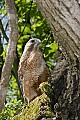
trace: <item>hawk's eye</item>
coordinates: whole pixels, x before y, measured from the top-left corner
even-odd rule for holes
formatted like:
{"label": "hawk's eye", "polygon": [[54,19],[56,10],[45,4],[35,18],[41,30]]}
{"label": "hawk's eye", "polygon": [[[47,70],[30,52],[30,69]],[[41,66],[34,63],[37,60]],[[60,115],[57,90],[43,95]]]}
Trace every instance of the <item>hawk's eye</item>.
{"label": "hawk's eye", "polygon": [[36,40],[31,40],[32,43],[36,42],[34,41]]}

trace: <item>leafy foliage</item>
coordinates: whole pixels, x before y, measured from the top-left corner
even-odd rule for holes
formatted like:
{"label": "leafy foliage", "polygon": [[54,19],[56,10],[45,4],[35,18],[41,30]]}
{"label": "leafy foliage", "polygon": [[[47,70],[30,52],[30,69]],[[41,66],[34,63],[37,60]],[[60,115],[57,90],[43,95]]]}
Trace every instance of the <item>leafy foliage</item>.
{"label": "leafy foliage", "polygon": [[[9,86],[7,92],[6,102],[5,107],[0,115],[0,120],[7,120],[5,119],[12,117],[10,116],[15,116],[13,115],[24,107],[23,103],[21,99],[20,92],[17,80],[17,72],[16,72],[18,68],[18,63],[23,51],[25,45],[28,40],[33,37],[38,38],[42,41],[40,48],[43,53],[45,59],[50,70],[50,72],[53,68],[55,64],[55,63],[54,59],[58,48],[58,46],[54,40],[52,33],[52,32],[46,21],[42,16],[39,10],[38,9],[36,4],[31,0],[15,0],[15,4],[17,9],[18,21],[19,38],[18,41],[17,48],[16,52],[17,52],[16,64],[17,65],[13,64],[11,75],[11,78],[9,84]],[[6,13],[5,9],[5,5],[4,0],[1,0],[1,12],[0,10],[1,15],[0,15],[2,23],[3,22],[5,22],[4,26],[5,32],[7,35],[7,36],[9,35],[8,30],[8,22]],[[3,60],[5,59],[5,51],[4,49],[5,43],[7,48],[7,40],[5,40],[3,35],[1,35],[0,38],[1,38],[0,45],[0,50],[3,50],[0,53],[0,57],[4,58]],[[3,65],[3,61],[1,61],[0,62],[0,72],[1,74],[1,69]]]}

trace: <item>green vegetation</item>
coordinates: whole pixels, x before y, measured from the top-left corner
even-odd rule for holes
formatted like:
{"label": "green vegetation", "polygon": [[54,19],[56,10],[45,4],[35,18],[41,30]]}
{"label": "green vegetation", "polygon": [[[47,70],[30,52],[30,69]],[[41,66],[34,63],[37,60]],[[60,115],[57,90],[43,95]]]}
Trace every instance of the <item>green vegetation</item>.
{"label": "green vegetation", "polygon": [[[24,103],[22,101],[20,92],[19,87],[19,82],[17,76],[17,72],[19,60],[21,56],[25,45],[28,40],[33,37],[39,38],[42,42],[40,48],[43,53],[45,59],[50,70],[50,72],[53,68],[55,64],[55,63],[54,59],[58,48],[58,46],[54,40],[52,33],[52,32],[45,19],[43,18],[36,5],[32,0],[27,0],[27,3],[26,0],[15,0],[15,4],[17,9],[18,21],[19,38],[18,41],[16,53],[17,53],[17,57],[13,65],[11,73],[9,85],[7,90],[7,94],[5,103],[5,107],[0,115],[0,120],[6,120],[6,119],[11,117],[15,115],[15,113],[16,113],[22,110],[24,106]],[[5,40],[5,37],[1,32],[0,37],[0,76],[1,74],[2,67],[5,59],[6,50],[8,41],[7,37]],[[2,22],[3,23],[4,31],[7,36],[9,36],[8,25],[8,20],[5,8],[5,4],[4,0],[0,0],[1,7],[0,14],[0,22]],[[36,109],[35,111],[37,111]],[[28,111],[29,113],[29,110]]]}

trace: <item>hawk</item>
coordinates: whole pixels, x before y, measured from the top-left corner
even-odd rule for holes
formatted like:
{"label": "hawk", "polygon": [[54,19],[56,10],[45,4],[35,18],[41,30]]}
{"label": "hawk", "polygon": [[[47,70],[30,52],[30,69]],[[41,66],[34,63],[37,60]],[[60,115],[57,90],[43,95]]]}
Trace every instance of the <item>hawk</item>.
{"label": "hawk", "polygon": [[35,98],[41,94],[40,90],[39,89],[39,85],[43,82],[47,81],[48,73],[49,75],[49,70],[44,59],[43,60],[43,55],[39,49],[39,44],[40,46],[41,42],[40,40],[36,38],[33,38],[29,40],[26,44],[22,55],[20,60],[19,65],[18,73],[19,79],[21,83],[23,95],[24,100],[28,100],[26,101],[29,102],[33,100]]}

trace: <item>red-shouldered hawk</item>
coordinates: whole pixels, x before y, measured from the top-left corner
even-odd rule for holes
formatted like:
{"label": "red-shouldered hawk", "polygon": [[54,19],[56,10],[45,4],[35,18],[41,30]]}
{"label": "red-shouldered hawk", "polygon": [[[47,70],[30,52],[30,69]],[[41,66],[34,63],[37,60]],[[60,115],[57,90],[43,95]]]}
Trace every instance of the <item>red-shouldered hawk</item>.
{"label": "red-shouldered hawk", "polygon": [[47,81],[48,73],[49,75],[49,70],[47,66],[46,67],[46,62],[44,61],[43,56],[40,50],[39,51],[39,46],[41,43],[41,41],[40,40],[36,38],[33,38],[31,39],[27,42],[25,46],[24,51],[20,60],[18,74],[20,81],[21,79],[21,84],[23,91],[23,95],[24,99],[25,99],[29,102],[39,95],[40,95],[39,87],[40,83]]}

